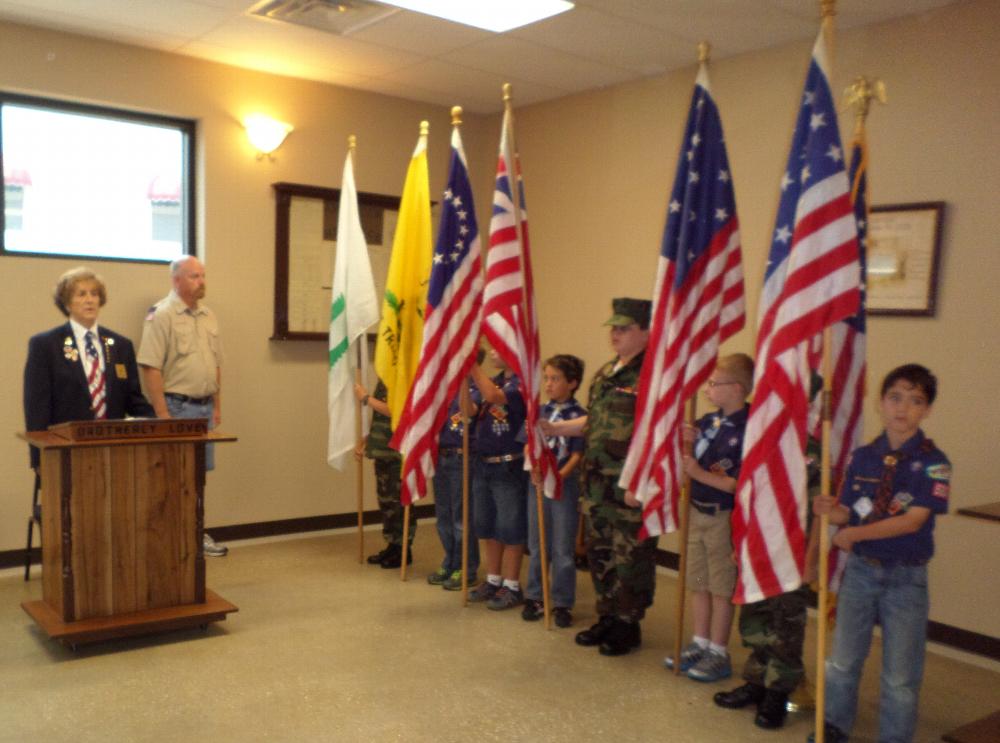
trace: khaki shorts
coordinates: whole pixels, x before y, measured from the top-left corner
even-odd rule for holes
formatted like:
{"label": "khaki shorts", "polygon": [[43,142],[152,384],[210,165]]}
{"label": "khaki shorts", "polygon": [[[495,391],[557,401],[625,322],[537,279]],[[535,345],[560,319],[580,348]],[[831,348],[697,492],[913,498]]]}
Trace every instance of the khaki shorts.
{"label": "khaki shorts", "polygon": [[687,574],[688,589],[694,591],[708,591],[714,596],[732,598],[736,577],[736,567],[731,558],[732,551],[731,522],[732,511],[723,511],[711,516],[700,512],[692,506],[690,510],[690,519],[688,539]]}

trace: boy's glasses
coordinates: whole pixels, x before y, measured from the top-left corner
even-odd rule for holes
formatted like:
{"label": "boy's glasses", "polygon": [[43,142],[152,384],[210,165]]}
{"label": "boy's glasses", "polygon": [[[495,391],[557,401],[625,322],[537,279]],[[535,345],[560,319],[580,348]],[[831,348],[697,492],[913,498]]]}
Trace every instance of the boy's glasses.
{"label": "boy's glasses", "polygon": [[738,382],[732,381],[725,382],[712,379],[708,379],[706,383],[709,388],[714,388],[720,386],[739,384]]}

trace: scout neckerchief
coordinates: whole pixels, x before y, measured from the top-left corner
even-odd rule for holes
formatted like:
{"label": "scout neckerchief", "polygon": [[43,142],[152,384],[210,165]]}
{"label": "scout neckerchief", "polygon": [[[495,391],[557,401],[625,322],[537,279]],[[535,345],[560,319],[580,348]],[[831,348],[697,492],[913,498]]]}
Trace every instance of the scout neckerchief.
{"label": "scout neckerchief", "polygon": [[[885,518],[888,514],[888,510],[893,497],[893,485],[896,472],[899,465],[911,456],[902,450],[888,452],[883,459],[884,466],[881,477],[878,492],[871,513],[865,521],[870,521]],[[925,437],[918,447],[919,454],[930,454],[935,448],[932,440]]]}

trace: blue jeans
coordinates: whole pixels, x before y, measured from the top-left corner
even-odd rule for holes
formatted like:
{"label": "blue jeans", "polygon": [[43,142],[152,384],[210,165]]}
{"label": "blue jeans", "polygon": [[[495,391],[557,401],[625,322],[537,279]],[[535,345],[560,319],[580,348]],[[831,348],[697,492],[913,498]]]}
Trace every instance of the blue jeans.
{"label": "blue jeans", "polygon": [[883,658],[882,662],[879,731],[879,743],[906,743],[912,741],[916,725],[918,700],[924,665],[926,632],[929,606],[926,565],[875,565],[852,553],[848,561],[837,605],[837,620],[832,654],[826,662],[826,720],[848,734],[855,722],[859,684],[864,663],[869,651],[873,627],[877,619],[882,627]]}
{"label": "blue jeans", "polygon": [[[547,551],[551,565],[550,582],[551,599],[555,607],[572,608],[575,602],[576,575],[575,556],[575,544],[579,521],[579,481],[573,473],[563,481],[562,499],[556,501],[543,496],[543,505]],[[529,491],[527,515],[530,552],[531,552],[525,597],[534,600],[542,600],[542,568],[535,486],[531,485]]]}
{"label": "blue jeans", "polygon": [[[213,428],[213,402],[199,404],[189,401],[182,401],[175,397],[166,394],[165,399],[170,416],[174,418],[207,418],[209,430]],[[214,444],[206,444],[205,449],[205,467],[206,471],[214,470]]]}
{"label": "blue jeans", "polygon": [[[462,476],[463,462],[461,453],[439,454],[433,478],[437,531],[444,550],[444,556],[441,567],[449,573],[461,569],[462,565],[463,520],[462,497]],[[478,569],[480,560],[479,545],[474,533],[470,533],[468,543],[468,574],[473,577]],[[470,526],[474,525],[471,492],[470,487],[469,520]],[[470,460],[470,481],[473,461]]]}
{"label": "blue jeans", "polygon": [[476,458],[473,479],[473,493],[476,536],[480,539],[492,539],[507,545],[525,545],[527,540],[527,525],[526,514],[528,474],[523,468],[525,462],[521,459],[510,462],[486,463],[481,456]]}

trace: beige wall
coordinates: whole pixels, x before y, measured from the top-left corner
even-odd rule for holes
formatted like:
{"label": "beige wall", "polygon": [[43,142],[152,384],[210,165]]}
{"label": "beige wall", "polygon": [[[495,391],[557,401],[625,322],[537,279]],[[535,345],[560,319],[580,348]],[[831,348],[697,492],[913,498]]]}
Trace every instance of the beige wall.
{"label": "beige wall", "polygon": [[[0,24],[0,88],[192,117],[199,121],[203,239],[209,268],[210,300],[222,320],[227,356],[224,428],[240,435],[240,442],[219,452],[219,471],[209,477],[207,524],[225,524],[350,511],[354,480],[325,466],[324,351],[322,344],[272,343],[273,209],[269,183],[287,181],[337,186],[346,134],[359,133],[359,189],[398,195],[419,118],[431,119],[431,190],[440,191],[446,163],[447,112],[440,108],[60,34]],[[873,385],[896,363],[918,359],[939,373],[943,392],[927,428],[957,466],[952,508],[995,500],[986,443],[1000,413],[995,342],[983,339],[1000,324],[1000,311],[987,282],[1000,272],[1000,253],[991,198],[1000,188],[993,128],[999,120],[1000,5],[986,0],[839,35],[835,90],[842,90],[857,73],[881,76],[887,82],[891,104],[875,109],[870,121],[871,187],[874,204],[947,200],[938,317],[931,319],[870,319],[869,368]],[[692,69],[519,110],[517,125],[531,221],[544,354],[573,351],[587,360],[589,373],[608,356],[603,323],[611,296],[650,294],[665,210],[693,80]],[[811,44],[799,43],[721,61],[712,68],[713,90],[723,115],[742,228],[750,318],[755,312],[777,192]],[[932,566],[932,619],[1000,637],[1000,613],[992,570],[1000,555],[997,525],[952,515],[938,522],[938,555]],[[76,262],[5,257],[0,340],[9,350],[0,385],[11,392],[0,401],[0,415],[14,430],[20,421],[20,376],[26,338],[60,320],[45,298],[57,273]],[[144,307],[167,291],[165,268],[104,263],[99,268],[111,284],[112,298],[102,317],[109,326],[137,337]],[[10,437],[0,445],[0,551],[22,545],[29,484],[24,446]],[[465,132],[484,232],[499,118],[470,116]],[[256,161],[237,124],[241,114],[258,107],[297,126],[274,163]],[[752,351],[754,320],[726,349]],[[873,401],[866,408],[868,435],[878,431]]]}
{"label": "beige wall", "polygon": [[[422,118],[431,121],[430,158],[432,193],[441,193],[446,175],[451,116],[445,108],[282,77],[256,73],[194,59],[21,26],[0,24],[0,89],[194,118],[198,125],[199,244],[207,261],[208,303],[220,317],[225,352],[223,430],[237,434],[240,442],[218,448],[218,470],[209,476],[206,525],[234,524],[352,511],[355,497],[354,470],[343,476],[326,466],[326,343],[269,341],[273,326],[274,206],[270,183],[282,181],[339,187],[348,133],[359,135],[356,175],[359,190],[399,195]],[[7,421],[8,436],[0,437],[0,551],[22,548],[31,487],[25,447],[12,433],[22,427],[21,378],[28,336],[64,321],[49,299],[56,277],[81,261],[5,256],[0,263],[6,291],[0,294],[0,313],[8,319],[0,329],[0,344],[8,350],[0,376],[0,420]],[[110,301],[99,320],[138,341],[146,309],[170,289],[165,266],[93,262],[109,285]],[[273,161],[257,161],[238,121],[254,109],[293,123],[296,127]],[[485,138],[485,119],[467,115],[463,132],[469,144]],[[476,150],[470,153],[473,172],[486,173],[493,168],[492,155],[479,162]],[[366,507],[377,507],[370,487]]]}
{"label": "beige wall", "polygon": [[[869,384],[875,388],[889,368],[912,359],[928,365],[941,379],[940,399],[926,429],[956,465],[951,509],[997,500],[992,432],[1000,415],[998,356],[994,334],[1000,323],[1000,303],[991,287],[1000,273],[1000,248],[994,199],[1000,191],[1000,150],[995,131],[1000,119],[1000,65],[1000,5],[994,2],[960,3],[926,15],[839,34],[834,89],[838,94],[859,74],[881,77],[887,82],[889,105],[875,107],[869,121],[870,190],[874,204],[943,200],[947,202],[937,317],[911,319],[869,318]],[[518,113],[518,131],[530,213],[543,353],[573,352],[585,357],[589,374],[610,355],[602,323],[610,313],[610,296],[650,296],[663,224],[695,73],[694,64],[688,70],[526,108]],[[753,352],[756,309],[783,168],[812,43],[801,42],[713,63],[710,82],[722,115],[740,219],[748,299],[748,326],[723,350]],[[1000,636],[1000,610],[995,572],[1000,556],[1000,525],[951,515],[937,522],[938,554],[932,565],[932,619],[994,636]],[[867,437],[879,431],[875,400],[871,394],[865,408]],[[849,135],[854,121],[846,110],[841,119],[842,134]],[[660,544],[674,550],[676,537],[667,537]]]}

